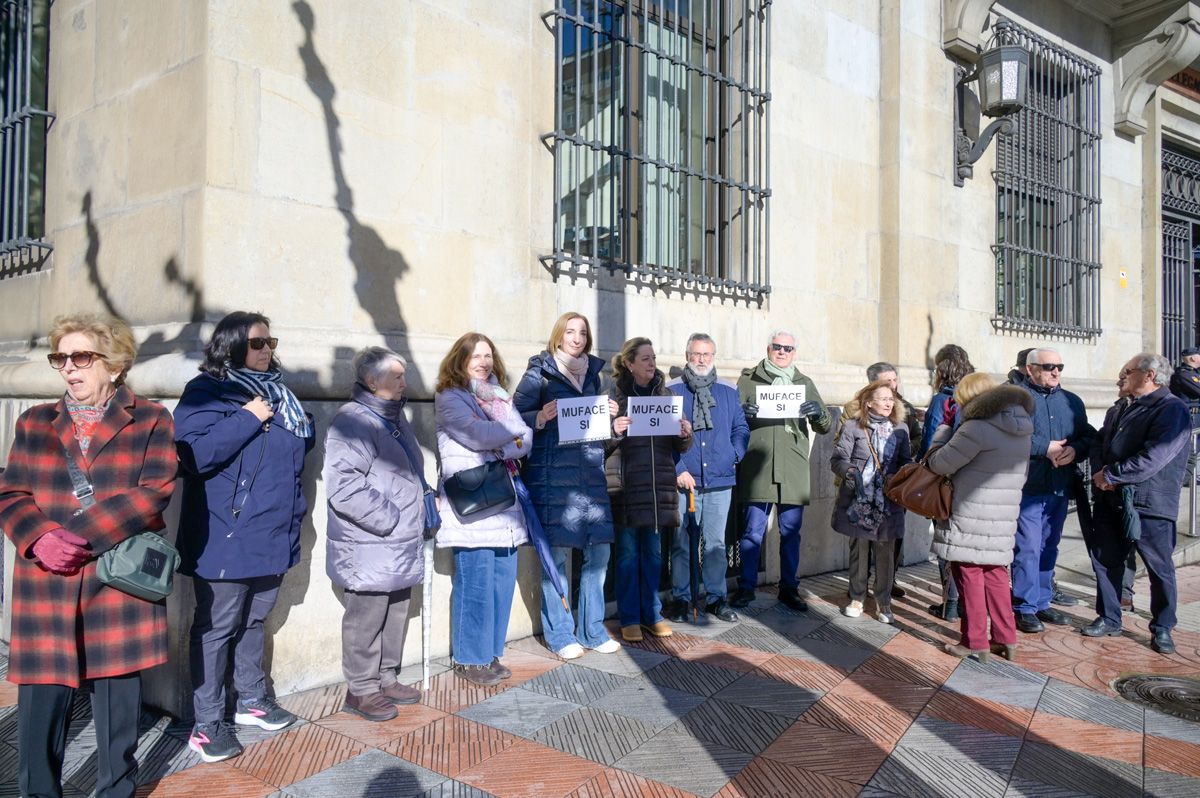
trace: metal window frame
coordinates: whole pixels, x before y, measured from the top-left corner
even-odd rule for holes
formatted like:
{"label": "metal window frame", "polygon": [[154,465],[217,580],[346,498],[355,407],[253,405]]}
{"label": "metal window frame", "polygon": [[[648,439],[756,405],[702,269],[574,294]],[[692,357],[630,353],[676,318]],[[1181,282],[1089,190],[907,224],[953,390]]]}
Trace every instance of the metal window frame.
{"label": "metal window frame", "polygon": [[[555,130],[540,137],[554,155],[554,247],[542,260],[554,274],[591,275],[598,271],[619,272],[634,282],[762,302],[769,292],[770,185],[770,0],[556,0],[555,9],[542,16],[555,41]],[[590,120],[612,117],[589,132],[581,129],[583,114],[590,111]],[[597,187],[602,177],[618,186],[604,197]],[[602,70],[611,100],[601,109]],[[664,97],[645,90],[650,79],[656,82]],[[590,179],[590,195],[581,197]],[[678,121],[654,124],[655,118]]]}
{"label": "metal window frame", "polygon": [[1200,158],[1172,148],[1164,142],[1161,158],[1162,228],[1162,301],[1161,318],[1164,352],[1173,358],[1185,348],[1195,346],[1200,339],[1200,305],[1196,292],[1200,285],[1200,262],[1197,250],[1200,226]]}
{"label": "metal window frame", "polygon": [[992,27],[996,44],[1018,44],[1030,53],[1030,80],[1025,108],[1014,116],[1014,132],[998,137],[994,176],[996,190],[996,307],[993,325],[1001,331],[1089,339],[1101,334],[1100,282],[1101,128],[1100,110],[1101,71],[1098,66],[1008,19],[1001,19]]}
{"label": "metal window frame", "polygon": [[[34,165],[41,170],[44,191],[45,159],[44,138],[55,116],[33,98],[35,59],[35,0],[0,0],[0,138],[0,276],[42,258],[52,250],[52,246],[30,228],[31,206],[31,145],[37,135],[43,143],[41,163]],[[47,34],[40,60],[47,72],[49,43]],[[39,4],[38,10],[48,15],[49,2]],[[41,197],[44,212],[44,193]]]}

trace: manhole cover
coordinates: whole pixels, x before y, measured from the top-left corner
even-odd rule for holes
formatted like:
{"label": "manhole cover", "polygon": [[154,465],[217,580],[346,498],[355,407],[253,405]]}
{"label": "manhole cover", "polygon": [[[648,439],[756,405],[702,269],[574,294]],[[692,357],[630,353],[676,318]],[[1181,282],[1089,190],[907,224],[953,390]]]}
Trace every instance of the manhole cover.
{"label": "manhole cover", "polygon": [[1195,722],[1200,722],[1200,680],[1183,677],[1156,675],[1133,675],[1118,679],[1114,684],[1114,688],[1122,697],[1151,707],[1170,715]]}

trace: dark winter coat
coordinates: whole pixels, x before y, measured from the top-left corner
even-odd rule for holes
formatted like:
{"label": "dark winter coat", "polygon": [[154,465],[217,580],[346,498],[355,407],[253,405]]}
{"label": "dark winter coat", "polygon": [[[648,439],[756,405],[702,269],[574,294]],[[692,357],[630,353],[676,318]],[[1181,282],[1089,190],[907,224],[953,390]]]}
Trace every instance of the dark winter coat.
{"label": "dark winter coat", "polygon": [[915,455],[919,459],[928,452],[934,435],[938,427],[944,423],[948,403],[953,400],[954,386],[943,386],[931,399],[926,412],[920,448]]}
{"label": "dark winter coat", "polygon": [[[32,547],[45,533],[61,527],[89,541],[92,553],[97,556],[135,534],[164,529],[163,512],[175,488],[176,460],[171,416],[161,405],[133,394],[127,387],[119,387],[93,435],[86,459],[80,451],[65,400],[34,406],[19,416],[5,472],[0,477],[0,526],[15,545],[8,681],[20,684],[58,684],[77,687],[85,680],[135,673],[167,661],[167,628],[164,602],[148,602],[105,585],[97,579],[95,558],[71,575],[56,575],[35,564]],[[64,446],[68,447],[93,486],[96,504],[81,513],[65,463]]]}
{"label": "dark winter coat", "polygon": [[[1181,487],[1184,483],[1192,431],[1187,407],[1183,401],[1170,393],[1165,386],[1132,401],[1123,412],[1120,403],[1110,409],[1090,455],[1093,474],[1105,468],[1109,482],[1119,486],[1128,484],[1134,487],[1134,505],[1142,516],[1174,519],[1178,517]],[[1092,491],[1097,500],[1120,506],[1120,491]]]}
{"label": "dark winter coat", "polygon": [[[1020,386],[1029,392],[1034,402],[1034,409],[1031,415],[1034,425],[1028,474],[1023,492],[1027,496],[1050,495],[1066,496],[1078,463],[1087,459],[1096,431],[1088,422],[1084,403],[1078,396],[1059,387],[1048,389],[1037,386],[1030,380]],[[1076,461],[1058,468],[1045,456],[1051,440],[1064,440],[1076,451]]]}
{"label": "dark winter coat", "polygon": [[545,351],[529,359],[528,367],[513,395],[514,404],[525,422],[534,431],[533,444],[523,475],[551,545],[578,548],[594,544],[613,543],[614,533],[605,474],[605,445],[603,441],[559,446],[557,419],[551,419],[541,431],[536,428],[536,416],[543,406],[551,400],[599,395],[603,393],[600,376],[604,363],[600,358],[589,356],[589,368],[580,392],[558,369],[552,353]]}
{"label": "dark winter coat", "polygon": [[[743,502],[766,502],[808,506],[811,496],[810,473],[810,455],[814,433],[825,434],[832,429],[833,418],[811,379],[797,370],[793,385],[805,385],[807,399],[821,404],[822,414],[812,423],[806,417],[799,420],[801,434],[797,440],[787,428],[784,419],[749,418],[750,440],[745,458],[739,463],[737,489],[739,500]],[[773,378],[767,371],[762,361],[756,367],[744,369],[738,383],[740,404],[756,403],[756,388],[760,385],[773,385]]]}
{"label": "dark winter coat", "polygon": [[1200,371],[1187,365],[1180,365],[1172,375],[1169,385],[1170,392],[1181,399],[1188,405],[1193,427],[1200,427]]}
{"label": "dark winter coat", "polygon": [[[251,399],[243,388],[202,373],[186,385],[175,411],[176,441],[184,484],[179,536],[181,572],[215,580],[240,579],[283,574],[300,560],[300,525],[308,507],[300,484],[305,455],[313,446],[315,438],[299,438],[278,424],[264,424],[242,405]],[[242,506],[235,518],[234,505]]]}
{"label": "dark winter coat", "polygon": [[[841,480],[835,504],[832,522],[834,530],[846,536],[874,540],[894,540],[904,535],[905,509],[885,499],[887,514],[882,524],[875,530],[864,529],[850,520],[848,512],[857,494],[857,482],[853,474],[862,474],[872,456],[867,437],[869,431],[862,426],[858,418],[861,410],[855,401],[846,406],[846,416],[835,443],[830,465],[832,470]],[[906,412],[902,403],[896,403],[890,420],[894,427],[882,450],[877,451],[885,481],[903,465],[911,461],[909,432],[904,420]]]}
{"label": "dark winter coat", "polygon": [[[750,430],[735,389],[717,381],[710,389],[717,405],[711,409],[713,428],[693,431],[693,443],[678,459],[676,475],[689,472],[694,479],[699,490],[729,488],[735,485],[737,465],[745,455],[750,437]],[[693,421],[695,395],[683,381],[667,386],[671,392],[683,398],[683,418]]]}
{"label": "dark winter coat", "polygon": [[[680,525],[679,496],[676,485],[676,462],[679,453],[686,452],[692,445],[692,437],[668,436],[624,436],[608,441],[608,455],[606,465],[607,481],[615,525],[622,527],[676,527]],[[620,406],[619,417],[627,414],[628,396],[672,396],[671,391],[666,388],[664,374],[659,370],[647,388],[637,388],[630,379],[621,380],[611,386],[609,394]]]}

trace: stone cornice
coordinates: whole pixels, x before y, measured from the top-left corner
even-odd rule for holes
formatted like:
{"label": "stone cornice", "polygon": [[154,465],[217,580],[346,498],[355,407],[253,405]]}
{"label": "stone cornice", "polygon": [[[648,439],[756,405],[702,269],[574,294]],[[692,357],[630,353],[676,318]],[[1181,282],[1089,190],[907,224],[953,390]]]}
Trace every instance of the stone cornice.
{"label": "stone cornice", "polygon": [[965,61],[972,63],[978,60],[983,44],[982,38],[984,25],[995,0],[942,0],[943,36],[943,50],[948,53]]}
{"label": "stone cornice", "polygon": [[1114,65],[1114,88],[1115,94],[1114,127],[1117,132],[1132,137],[1140,136],[1148,130],[1143,110],[1158,86],[1200,57],[1200,8],[1192,1],[1181,5],[1146,34],[1118,43],[1116,51],[1119,55]]}

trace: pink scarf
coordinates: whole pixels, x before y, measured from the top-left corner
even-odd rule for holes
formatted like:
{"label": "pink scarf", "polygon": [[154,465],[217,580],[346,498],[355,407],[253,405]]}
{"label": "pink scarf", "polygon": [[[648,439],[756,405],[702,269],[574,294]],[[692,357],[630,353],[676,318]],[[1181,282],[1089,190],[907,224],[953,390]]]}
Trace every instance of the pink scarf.
{"label": "pink scarf", "polygon": [[470,379],[470,390],[484,412],[491,420],[499,422],[507,419],[510,413],[512,405],[511,395],[497,383],[490,381],[485,382],[475,379]]}
{"label": "pink scarf", "polygon": [[578,357],[571,356],[560,347],[554,351],[554,357],[561,373],[569,379],[576,389],[582,392],[584,380],[588,371],[589,359],[586,354],[582,354]]}

